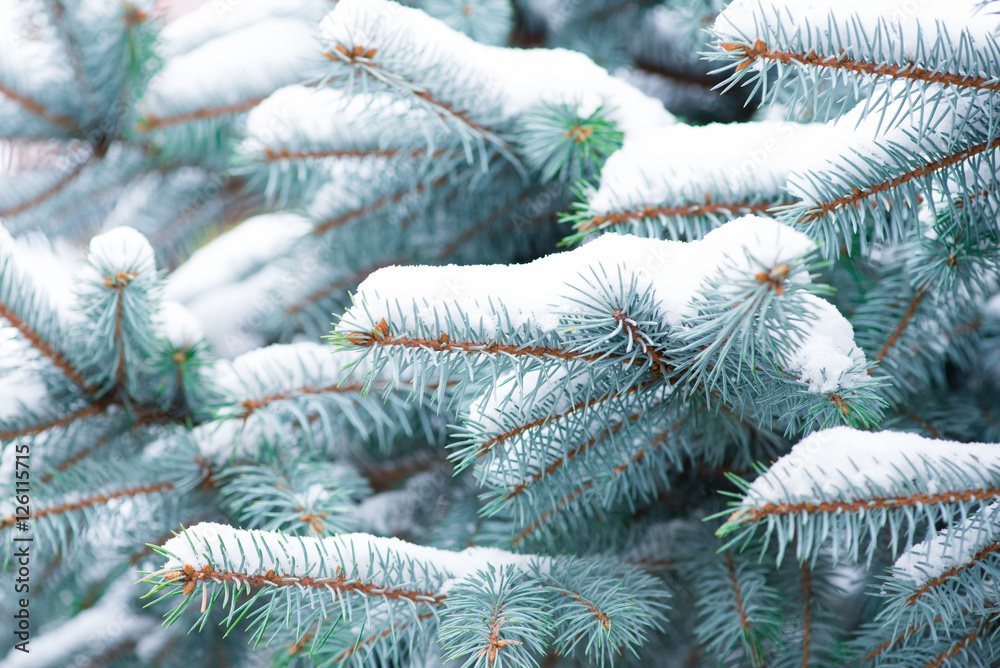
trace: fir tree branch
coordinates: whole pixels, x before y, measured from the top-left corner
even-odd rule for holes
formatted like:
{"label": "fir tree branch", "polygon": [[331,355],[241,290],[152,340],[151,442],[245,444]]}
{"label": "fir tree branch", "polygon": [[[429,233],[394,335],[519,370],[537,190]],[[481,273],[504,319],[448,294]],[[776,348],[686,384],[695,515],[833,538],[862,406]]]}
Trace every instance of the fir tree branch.
{"label": "fir tree branch", "polygon": [[864,656],[869,660],[875,660],[883,653],[902,644],[909,636],[922,630],[935,623],[941,622],[944,618],[940,615],[932,621],[934,622],[922,622],[918,624],[909,626],[902,632],[879,645]]}
{"label": "fir tree branch", "polygon": [[880,363],[897,343],[915,314],[918,307],[926,292],[927,285],[925,284],[917,290],[901,320],[896,328],[876,356],[877,361]]}
{"label": "fir tree branch", "polygon": [[977,628],[957,641],[945,652],[936,657],[924,666],[924,668],[938,668],[943,665],[963,650],[985,632],[996,626],[996,621],[982,622]]}
{"label": "fir tree branch", "polygon": [[793,516],[803,513],[841,513],[875,509],[887,509],[915,507],[961,502],[981,501],[1000,496],[1000,486],[991,488],[948,491],[933,493],[916,493],[908,495],[863,498],[850,501],[828,501],[820,503],[803,502],[795,503],[765,504],[758,508],[742,508],[735,511],[728,520],[742,524],[751,524],[770,517]]}
{"label": "fir tree branch", "polygon": [[85,391],[92,392],[97,389],[86,383],[82,375],[65,357],[60,351],[56,350],[50,342],[46,341],[17,313],[6,304],[0,301],[0,316],[9,321],[13,327],[19,331],[32,345],[47,358],[71,380]]}
{"label": "fir tree branch", "polygon": [[577,232],[588,233],[601,228],[630,222],[661,217],[700,217],[724,214],[734,216],[752,214],[764,214],[773,208],[784,204],[786,200],[776,200],[758,203],[748,202],[714,202],[710,195],[706,194],[706,201],[702,203],[650,206],[593,216],[578,223]]}
{"label": "fir tree branch", "polygon": [[[549,465],[514,485],[503,498],[505,502],[514,499],[547,476],[552,475],[562,467],[568,464],[597,443],[617,433],[630,422],[637,422],[643,417],[644,413],[631,414],[627,419],[618,420],[604,429],[597,435],[552,461]],[[671,429],[663,432],[649,443],[649,448],[659,447]],[[632,458],[631,463],[642,460],[645,455],[645,449],[639,449]],[[615,467],[614,472],[615,477],[625,470],[630,463]],[[646,409],[651,411],[657,404],[653,404]]]}
{"label": "fir tree branch", "polygon": [[97,441],[93,447],[83,448],[58,464],[40,478],[40,482],[44,484],[49,482],[53,479],[55,474],[63,472],[82,460],[94,454],[100,448],[108,444],[109,440],[103,436]]}
{"label": "fir tree branch", "polygon": [[[419,613],[414,620],[405,620],[399,623],[391,625],[386,629],[363,640],[342,651],[333,658],[334,663],[339,663],[347,659],[361,650],[373,644],[378,641],[394,635],[397,632],[414,624],[434,617],[436,613],[428,613]],[[296,643],[296,647],[301,647],[300,643],[307,642],[305,635],[303,639]],[[290,654],[294,653],[290,650]]]}
{"label": "fir tree branch", "polygon": [[362,218],[390,205],[398,203],[408,196],[422,193],[427,189],[434,189],[439,188],[448,182],[453,177],[446,175],[437,179],[428,185],[423,182],[416,183],[411,187],[388,196],[382,197],[373,202],[321,222],[314,227],[313,234],[321,235],[338,228],[349,222]]}
{"label": "fir tree branch", "polygon": [[542,586],[557,589],[559,594],[581,604],[590,611],[597,620],[600,621],[606,630],[610,630],[611,621],[607,614],[603,612],[592,602],[584,599],[580,592],[565,589],[556,585],[552,584],[543,583]]}
{"label": "fir tree branch", "polygon": [[762,39],[756,39],[753,45],[736,43],[720,43],[718,47],[739,57],[735,72],[740,72],[758,60],[781,63],[788,66],[804,66],[848,72],[859,75],[869,75],[894,79],[946,85],[988,91],[1000,91],[1000,84],[995,77],[975,76],[949,72],[943,72],[921,68],[912,63],[901,65],[871,62],[849,57],[843,52],[838,55],[822,55],[813,51],[806,53],[787,51],[769,47]]}
{"label": "fir tree branch", "polygon": [[400,587],[389,587],[359,580],[350,580],[342,574],[342,570],[338,565],[334,578],[317,578],[287,574],[276,574],[272,568],[263,575],[243,572],[219,570],[207,564],[197,571],[191,564],[184,564],[179,570],[167,572],[164,577],[173,584],[182,584],[184,596],[190,595],[199,583],[215,582],[235,584],[239,586],[306,588],[319,589],[343,594],[352,593],[394,601],[405,600],[415,604],[421,603],[434,606],[443,605],[446,595],[430,591]]}
{"label": "fir tree branch", "polygon": [[594,483],[588,479],[571,492],[562,498],[558,500],[554,506],[540,514],[534,521],[513,537],[510,541],[511,546],[515,546],[522,542],[545,523],[550,517],[566,508],[566,506],[582,496],[586,491],[592,488]]}
{"label": "fir tree branch", "polygon": [[[558,500],[554,506],[542,513],[511,540],[511,545],[517,545],[534,532],[557,513],[561,512],[570,504],[579,499],[595,485],[595,480],[586,480],[571,492]],[[649,453],[662,447],[666,442],[667,437],[678,429],[683,419],[650,440],[649,444],[636,450],[628,460],[615,466],[611,471],[609,479],[613,480],[627,471],[632,465],[642,462]],[[553,472],[564,463],[565,458],[559,458],[545,470],[520,483],[504,497],[504,501],[511,500],[545,475]],[[596,442],[610,434],[613,428],[616,432],[625,422],[619,422],[603,431],[601,435],[592,439],[566,456],[570,459],[572,453],[580,454],[581,448],[590,447]]]}
{"label": "fir tree branch", "polygon": [[189,123],[196,121],[211,119],[238,114],[251,110],[267,98],[267,95],[247,99],[236,103],[200,108],[192,111],[170,116],[159,117],[154,115],[144,115],[136,123],[134,130],[141,134],[155,131],[167,127]]}
{"label": "fir tree branch", "polygon": [[9,430],[0,432],[0,441],[9,441],[29,436],[33,436],[55,428],[63,427],[85,418],[102,414],[108,407],[107,402],[94,402],[62,417],[40,424],[22,428]]}
{"label": "fir tree branch", "polygon": [[812,571],[808,564],[802,564],[800,567],[802,575],[801,584],[804,607],[803,616],[803,655],[802,668],[809,668],[810,654],[810,650],[812,639],[812,621],[813,603],[812,580]]}
{"label": "fir tree branch", "polygon": [[117,291],[114,331],[115,344],[118,348],[118,361],[114,382],[115,388],[122,389],[126,371],[125,367],[126,363],[125,345],[122,335],[122,329],[125,308],[122,296],[122,290],[134,276],[136,272],[121,272],[113,279],[107,276],[104,280],[111,281],[104,286],[109,289],[113,289]]}
{"label": "fir tree branch", "polygon": [[333,393],[358,393],[363,389],[363,385],[359,383],[350,383],[345,385],[338,384],[319,387],[311,386],[303,386],[256,399],[246,399],[238,403],[246,410],[243,416],[244,422],[256,411],[276,402],[283,401],[306,395],[315,395]]}
{"label": "fir tree branch", "polygon": [[93,161],[93,155],[87,159],[79,162],[70,170],[62,175],[57,181],[39,193],[25,201],[0,211],[0,219],[7,217],[14,217],[42,204],[58,194],[80,175],[83,170]]}
{"label": "fir tree branch", "polygon": [[[353,158],[376,157],[391,158],[400,154],[398,149],[334,149],[289,151],[286,147],[276,151],[266,146],[264,152],[265,162],[297,161],[318,160],[328,158]],[[418,157],[424,154],[424,150],[416,149],[409,153],[409,157]],[[443,151],[435,154],[436,157],[445,153]]]}
{"label": "fir tree branch", "polygon": [[507,148],[507,142],[498,136],[495,129],[475,121],[468,110],[457,109],[445,101],[435,96],[433,92],[396,73],[371,60],[376,54],[376,49],[367,49],[360,44],[350,48],[337,42],[331,51],[324,52],[323,56],[334,62],[347,63],[377,80],[394,82],[396,90],[410,94],[417,98],[439,113],[441,117],[455,120],[485,139],[501,148]]}
{"label": "fir tree branch", "polygon": [[[28,519],[39,519],[51,516],[60,515],[83,509],[105,504],[112,500],[160,493],[172,490],[176,487],[171,481],[157,483],[128,488],[94,496],[75,501],[33,511],[28,515]],[[0,520],[0,530],[8,528],[19,521],[12,515]]]}
{"label": "fir tree branch", "polygon": [[987,151],[1000,147],[1000,137],[976,144],[941,158],[938,158],[879,183],[869,185],[864,188],[856,188],[849,194],[810,206],[793,220],[793,224],[807,224],[820,219],[829,214],[846,209],[856,209],[872,198],[923,177],[931,175],[937,172],[960,163]]}
{"label": "fir tree branch", "polygon": [[73,134],[79,134],[83,132],[75,120],[69,117],[53,113],[47,109],[44,105],[0,83],[0,93],[17,103],[27,111],[43,119],[53,125],[60,127],[69,131]]}
{"label": "fir tree branch", "polygon": [[[725,565],[731,584],[734,601],[739,618],[740,624],[745,635],[749,636],[751,630],[750,623],[743,605],[743,597],[738,579],[734,559],[730,550],[726,550],[725,555]],[[755,658],[754,663],[760,663]]]}
{"label": "fir tree branch", "polygon": [[930,434],[934,439],[944,440],[944,436],[928,421],[910,410],[904,408],[900,410],[900,414],[911,420]]}
{"label": "fir tree branch", "polygon": [[[527,423],[514,427],[492,437],[480,444],[474,456],[478,458],[484,456],[497,446],[524,432],[567,417],[581,411],[630,394],[646,388],[657,381],[647,381],[638,385],[632,385],[621,391],[615,391],[603,396],[595,397],[576,403],[560,413],[541,417]],[[606,429],[603,435],[590,441],[591,445],[602,437],[618,431],[625,422],[619,422],[617,427]],[[573,455],[567,455],[572,459]]]}
{"label": "fir tree branch", "polygon": [[[894,634],[889,638],[865,654],[865,659],[872,661],[877,660],[879,656],[902,646],[910,636],[942,623],[945,619],[944,615],[939,615],[931,620],[926,620],[916,623],[908,624],[903,631]],[[959,611],[957,617],[965,618],[972,614],[995,605],[992,601],[983,600],[981,605],[963,609]],[[958,626],[953,617],[948,626]]]}
{"label": "fir tree branch", "polygon": [[598,361],[603,355],[582,353],[563,348],[548,346],[533,346],[522,344],[504,344],[493,341],[487,342],[465,341],[452,341],[445,335],[438,339],[414,338],[403,335],[391,335],[388,330],[388,324],[383,319],[377,327],[368,333],[349,333],[344,336],[350,344],[367,348],[379,346],[413,348],[445,352],[456,352],[470,354],[508,355],[514,357],[552,358],[565,360]]}
{"label": "fir tree branch", "polygon": [[969,570],[980,565],[980,562],[990,555],[1000,550],[1000,540],[997,540],[980,549],[965,562],[957,564],[924,583],[910,594],[905,600],[906,605],[912,606],[930,592]]}
{"label": "fir tree branch", "polygon": [[368,480],[370,486],[375,493],[387,491],[395,487],[398,483],[414,474],[431,470],[442,464],[442,460],[429,451],[421,450],[408,457],[396,456],[393,459],[378,463],[377,465],[362,469],[362,473]]}
{"label": "fir tree branch", "polygon": [[84,68],[76,38],[68,28],[65,19],[65,8],[61,0],[50,0],[51,11],[54,23],[61,38],[79,88],[79,93],[81,97],[89,102],[89,98],[92,91],[86,72]]}

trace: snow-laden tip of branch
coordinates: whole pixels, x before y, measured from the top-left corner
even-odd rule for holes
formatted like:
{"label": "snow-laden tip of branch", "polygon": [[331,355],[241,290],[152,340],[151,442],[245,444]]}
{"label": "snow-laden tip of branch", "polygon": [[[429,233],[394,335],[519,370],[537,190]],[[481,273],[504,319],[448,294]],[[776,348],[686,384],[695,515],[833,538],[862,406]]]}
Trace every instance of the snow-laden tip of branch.
{"label": "snow-laden tip of branch", "polygon": [[[939,496],[946,502],[968,490],[984,495],[1000,481],[1000,449],[995,444],[969,443],[935,440],[904,432],[865,432],[843,426],[814,433],[802,440],[763,475],[750,485],[743,507],[756,514],[801,512],[805,506],[829,502],[844,510],[880,506],[873,494],[910,495],[913,482],[926,488],[926,492],[911,499],[883,500],[882,505],[900,506],[934,502],[924,497]],[[964,484],[957,490],[951,482],[960,471],[965,478]]]}
{"label": "snow-laden tip of branch", "polygon": [[845,552],[855,559],[862,540],[887,523],[907,545],[912,545],[918,521],[923,519],[951,521],[979,503],[1000,495],[1000,448],[993,444],[940,441],[902,432],[867,432],[841,426],[810,434],[746,488],[744,498],[721,531],[727,532],[764,522],[782,544],[798,534],[798,557],[809,558],[828,538],[834,541],[834,558]]}
{"label": "snow-laden tip of branch", "polygon": [[830,125],[769,121],[740,124],[714,124],[703,126],[672,125],[643,135],[641,140],[627,143],[610,157],[601,172],[599,188],[590,195],[578,226],[580,233],[605,228],[637,230],[660,228],[650,225],[658,219],[704,218],[721,221],[751,212],[764,211],[785,201],[784,187],[787,175],[818,155],[834,154],[840,146],[840,134]]}
{"label": "snow-laden tip of branch", "polygon": [[[156,271],[154,253],[152,247],[144,236],[133,228],[123,226],[94,237],[89,244],[87,265],[79,276],[86,282],[100,285],[107,288],[122,288],[138,276],[152,277]],[[113,269],[116,273],[110,274],[105,272]]]}
{"label": "snow-laden tip of branch", "polygon": [[[519,49],[489,46],[476,42],[423,12],[384,0],[343,0],[321,23],[323,37],[332,48],[339,46],[374,66],[387,68],[399,74],[433,71],[448,72],[452,81],[464,81],[467,101],[476,103],[476,109],[499,107],[501,121],[513,119],[541,104],[567,105],[578,110],[578,116],[586,117],[603,104],[607,118],[616,122],[627,138],[673,122],[673,117],[656,101],[620,79],[615,78],[582,54],[562,49]],[[414,81],[416,94],[424,93],[420,82]],[[476,111],[471,108],[452,110],[468,114]]]}
{"label": "snow-laden tip of branch", "polygon": [[[538,339],[561,332],[563,316],[581,311],[572,287],[575,280],[602,266],[611,277],[618,268],[624,285],[635,281],[638,294],[650,289],[666,326],[682,328],[697,309],[695,299],[707,281],[725,271],[727,276],[750,278],[760,275],[760,267],[787,266],[815,248],[815,243],[803,234],[769,219],[746,215],[713,231],[700,240],[686,243],[607,234],[573,251],[551,255],[524,265],[501,266],[391,267],[374,272],[358,288],[353,304],[336,331],[358,343],[357,332],[373,332],[370,343],[470,353],[489,353],[489,344],[514,331],[526,331]],[[788,361],[790,370],[817,392],[855,385],[865,356],[854,344],[851,325],[827,302],[808,294],[802,296],[815,318],[803,324],[801,352]],[[511,346],[497,352],[526,355],[559,356],[559,351]],[[798,272],[785,279],[794,282],[809,282]],[[480,338],[475,341],[462,341],[474,329]],[[456,324],[456,319],[468,324],[467,328]]]}

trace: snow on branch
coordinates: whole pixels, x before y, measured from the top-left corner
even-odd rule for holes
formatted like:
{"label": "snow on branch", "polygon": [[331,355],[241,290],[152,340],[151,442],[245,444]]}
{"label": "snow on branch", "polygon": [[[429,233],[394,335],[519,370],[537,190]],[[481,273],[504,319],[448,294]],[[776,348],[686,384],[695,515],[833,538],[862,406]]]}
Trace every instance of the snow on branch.
{"label": "snow on branch", "polygon": [[931,538],[910,548],[894,564],[891,577],[885,582],[881,593],[890,600],[879,616],[888,623],[910,627],[957,619],[968,611],[997,598],[993,583],[1000,574],[1000,535],[996,528],[998,505],[994,502],[954,526],[943,529]]}
{"label": "snow on branch", "polygon": [[608,159],[601,172],[599,187],[586,193],[585,201],[577,205],[577,211],[566,219],[573,221],[576,232],[570,239],[580,239],[595,233],[614,231],[656,238],[697,239],[722,222],[751,213],[762,213],[791,201],[785,186],[788,174],[808,163],[812,157],[830,154],[841,145],[843,133],[828,125],[769,121],[739,124],[713,124],[705,126],[674,125],[646,133],[639,141],[628,142]]}
{"label": "snow on branch", "polygon": [[621,80],[614,78],[582,54],[560,49],[516,49],[490,46],[478,43],[420,11],[383,0],[345,0],[320,23],[328,57],[334,64],[323,81],[345,80],[346,85],[359,85],[393,89],[418,107],[422,107],[441,117],[446,125],[461,138],[471,161],[473,148],[482,153],[488,145],[504,154],[511,155],[506,135],[513,120],[544,103],[571,106],[582,119],[601,106],[627,137],[674,121],[660,104]]}
{"label": "snow on branch", "polygon": [[313,26],[306,22],[290,18],[274,18],[225,34],[189,52],[168,59],[161,70],[155,75],[139,105],[141,117],[134,128],[139,135],[150,135],[154,144],[171,155],[199,154],[228,147],[226,130],[234,117],[250,110],[279,88],[297,82],[306,71],[317,66],[321,60]]}
{"label": "snow on branch", "polygon": [[365,379],[359,371],[353,377],[348,367],[354,356],[343,352],[333,353],[328,346],[310,342],[276,344],[241,355],[229,365],[220,364],[214,380],[222,401],[216,415],[223,419],[237,419],[254,434],[266,434],[268,438],[279,438],[291,424],[303,429],[308,439],[315,422],[326,436],[326,443],[343,443],[347,427],[364,438],[374,437],[378,443],[387,446],[398,433],[410,435],[421,428],[427,434],[434,433],[429,413],[417,406],[405,404],[400,392],[391,392],[389,378],[381,378],[368,386],[378,391],[370,395],[364,393]]}
{"label": "snow on branch", "polygon": [[[864,358],[853,342],[851,328],[832,306],[793,287],[810,284],[801,260],[814,246],[806,236],[765,218],[745,217],[727,224],[698,241],[682,243],[607,234],[571,252],[555,254],[520,266],[396,267],[376,271],[362,283],[335,333],[338,344],[367,349],[373,369],[390,363],[413,368],[414,382],[440,374],[476,377],[499,364],[567,365],[587,361],[593,377],[627,365],[636,370],[620,377],[620,389],[643,381],[645,371],[674,379],[702,379],[719,357],[707,358],[684,337],[697,338],[717,325],[705,322],[706,314],[733,312],[728,298],[737,294],[724,284],[745,283],[749,292],[744,309],[772,308],[785,295],[799,294],[801,323],[772,325],[798,331],[798,345],[783,346],[784,354],[771,361],[814,393],[834,394],[864,384]],[[674,373],[670,351],[682,356],[690,366]],[[726,355],[731,348],[724,346],[708,353]],[[719,326],[731,333],[740,330],[724,323]],[[705,302],[703,289],[715,296]],[[733,364],[751,363],[742,357]]]}
{"label": "snow on branch", "polygon": [[921,522],[949,522],[1000,494],[1000,450],[994,444],[964,443],[927,439],[915,434],[885,431],[873,433],[839,426],[809,435],[752,483],[742,483],[745,494],[719,533],[734,534],[733,543],[753,535],[764,526],[766,544],[773,536],[778,544],[780,559],[788,542],[795,540],[796,557],[801,560],[814,558],[818,550],[829,542],[834,560],[857,560],[862,550],[869,561],[875,549],[875,536],[885,527],[889,527],[894,545],[911,546]]}
{"label": "snow on branch", "polygon": [[[560,620],[558,644],[571,649],[575,636],[593,637],[586,654],[619,652],[642,641],[646,629],[662,621],[662,583],[627,566],[615,563],[519,555],[495,549],[473,547],[457,553],[366,534],[345,534],[323,538],[287,536],[278,532],[246,531],[204,522],[184,531],[156,549],[166,560],[161,568],[144,580],[154,586],[147,596],[184,596],[167,616],[168,625],[176,621],[185,609],[200,600],[202,626],[215,604],[228,608],[223,624],[233,627],[254,602],[260,605],[248,618],[255,640],[274,638],[279,629],[271,629],[271,620],[285,619],[300,651],[323,623],[347,623],[348,629],[360,625],[354,642],[389,649],[376,641],[384,629],[389,632],[403,622],[425,632],[438,629],[428,615],[440,615],[445,627],[455,629],[447,620],[462,613],[451,600],[481,604],[491,601],[496,588],[483,586],[499,568],[512,577],[520,590],[539,602],[546,618],[553,614]],[[349,658],[343,638],[334,638],[330,649],[342,659]],[[547,624],[533,630],[534,637],[546,644],[551,641]],[[458,654],[475,654],[479,646]],[[460,639],[453,631],[444,638]],[[312,642],[311,652],[323,651]]]}
{"label": "snow on branch", "polygon": [[137,231],[129,227],[118,227],[91,240],[85,265],[78,275],[75,287],[79,310],[84,317],[75,327],[75,333],[86,352],[82,356],[89,364],[87,382],[103,391],[113,388],[126,389],[133,396],[142,396],[140,377],[142,362],[153,358],[156,345],[150,326],[159,307],[161,286],[152,248],[147,240]]}
{"label": "snow on branch", "polygon": [[[880,110],[866,114],[860,106],[836,122],[842,128],[856,127],[838,155],[819,154],[790,173],[787,189],[798,200],[778,211],[779,219],[800,227],[823,241],[832,254],[840,248],[841,240],[858,237],[864,248],[871,235],[858,233],[869,228],[877,239],[901,239],[906,233],[909,220],[918,216],[886,216],[887,211],[917,211],[921,202],[936,203],[944,212],[974,218],[976,210],[985,215],[995,207],[989,198],[961,199],[960,192],[992,191],[997,186],[993,167],[1000,142],[989,96],[960,97],[947,105],[932,103],[913,105],[901,101],[889,103]],[[942,198],[938,193],[950,193],[956,194]]]}
{"label": "snow on branch", "polygon": [[68,356],[68,352],[58,347],[68,339],[65,332],[66,326],[61,315],[50,303],[46,289],[35,281],[23,260],[19,258],[18,242],[0,225],[0,317],[10,323],[27,342],[77,387],[89,391],[94,389],[84,377],[82,372]]}
{"label": "snow on branch", "polygon": [[247,136],[237,148],[237,172],[249,176],[251,185],[263,184],[266,197],[284,206],[288,201],[300,201],[328,180],[357,180],[365,177],[357,172],[357,161],[368,158],[382,163],[394,158],[427,160],[431,157],[442,157],[449,152],[444,146],[427,153],[423,126],[433,119],[412,113],[405,103],[385,93],[348,95],[344,90],[293,85],[280,89],[255,108],[247,117]]}
{"label": "snow on branch", "polygon": [[726,7],[713,24],[720,51],[713,57],[732,63],[731,86],[747,75],[752,76],[755,90],[763,85],[766,94],[776,95],[784,81],[796,77],[802,90],[801,99],[829,107],[862,98],[859,94],[839,100],[834,96],[818,94],[820,86],[831,82],[845,85],[857,93],[865,83],[875,80],[899,82],[892,94],[906,97],[932,95],[927,83],[967,90],[1000,91],[1000,48],[996,36],[1000,20],[977,0],[946,0],[906,5],[892,0],[852,1],[824,0],[807,3],[788,3],[777,0],[737,0]]}
{"label": "snow on branch", "polygon": [[317,22],[330,10],[333,3],[329,0],[288,0],[278,3],[267,0],[242,0],[237,3],[206,3],[187,13],[173,18],[163,27],[158,52],[165,59],[188,53],[211,40],[256,24],[264,23],[271,19],[292,18],[308,22]]}

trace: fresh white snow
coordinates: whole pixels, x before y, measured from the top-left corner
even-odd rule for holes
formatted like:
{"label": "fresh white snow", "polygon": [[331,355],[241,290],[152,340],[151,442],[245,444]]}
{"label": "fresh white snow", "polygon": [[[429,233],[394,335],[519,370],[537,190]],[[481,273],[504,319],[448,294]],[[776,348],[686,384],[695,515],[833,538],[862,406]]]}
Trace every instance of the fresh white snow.
{"label": "fresh white snow", "polygon": [[291,213],[274,213],[252,217],[199,248],[167,278],[165,290],[165,298],[189,304],[201,297],[212,293],[220,287],[238,282],[286,253],[296,241],[312,229],[312,224],[304,217]]}
{"label": "fresh white snow", "polygon": [[716,202],[737,204],[753,197],[775,198],[782,193],[789,172],[826,155],[833,155],[841,146],[845,133],[827,124],[806,124],[778,121],[759,121],[749,123],[694,126],[679,124],[657,129],[642,135],[635,141],[627,142],[607,160],[601,172],[599,189],[588,200],[588,210],[595,215],[665,204],[705,203],[707,194]]}
{"label": "fresh white snow", "polygon": [[[511,329],[526,326],[538,335],[556,331],[561,327],[561,314],[579,312],[581,306],[570,300],[573,292],[566,286],[594,267],[602,266],[611,276],[620,266],[625,283],[635,278],[639,292],[651,286],[666,323],[683,328],[685,318],[696,313],[693,301],[704,282],[723,270],[731,275],[754,276],[761,270],[748,256],[769,268],[795,259],[816,247],[814,242],[800,232],[764,217],[746,216],[721,226],[700,240],[684,243],[608,233],[572,251],[551,255],[524,265],[420,267],[391,267],[374,272],[359,286],[354,303],[339,330],[373,330],[383,318],[390,323],[399,323],[399,314],[416,318],[427,327],[445,330],[450,315],[462,314],[490,340],[495,337],[501,324],[495,305],[503,304]],[[833,306],[815,297],[809,300],[815,319],[804,324],[803,351],[794,355],[792,368],[816,391],[852,386],[856,378],[845,371],[863,365],[864,355],[854,344],[852,327]],[[789,280],[802,280],[794,274]]]}
{"label": "fresh white snow", "polygon": [[[788,454],[780,458],[767,472],[752,483],[743,502],[744,507],[759,508],[766,504],[820,502],[832,499],[847,501],[898,493],[915,480],[923,480],[922,488],[929,493],[990,488],[1000,480],[1000,448],[997,444],[967,443],[930,439],[911,433],[886,431],[877,432],[861,431],[843,426],[814,432],[796,444]],[[961,472],[962,482],[956,483],[947,478]]]}
{"label": "fresh white snow", "polygon": [[174,555],[163,564],[165,571],[179,569],[188,564],[199,570],[210,563],[219,568],[224,548],[234,567],[241,573],[263,574],[272,569],[277,574],[291,576],[333,577],[339,566],[349,576],[376,582],[384,579],[385,574],[379,567],[380,560],[411,559],[419,566],[425,566],[454,581],[488,566],[511,565],[524,569],[539,558],[528,555],[515,554],[494,548],[472,547],[458,553],[414,544],[395,538],[356,533],[323,538],[289,536],[276,532],[237,529],[219,524],[207,522],[193,526],[164,543],[163,549]]}
{"label": "fresh white snow", "polygon": [[193,112],[202,108],[240,104],[269,94],[280,87],[294,83],[301,79],[304,72],[316,67],[323,61],[320,44],[316,39],[314,26],[306,21],[290,18],[273,18],[223,35],[188,52],[167,60],[162,70],[154,76],[139,106],[143,116],[161,118]]}
{"label": "fresh white snow", "polygon": [[894,564],[894,577],[911,581],[914,585],[919,586],[935,578],[954,567],[968,564],[974,555],[998,539],[997,520],[997,513],[1000,509],[1000,504],[993,503],[962,521],[939,532],[933,537],[912,547],[901,555]]}
{"label": "fresh white snow", "polygon": [[659,101],[648,97],[629,84],[614,77],[583,54],[563,49],[519,49],[490,46],[478,43],[422,12],[387,0],[341,0],[335,10],[321,21],[322,38],[350,49],[356,46],[376,50],[373,61],[391,68],[393,56],[417,59],[425,65],[447,71],[452,80],[467,80],[470,90],[480,91],[477,100],[481,103],[493,101],[501,105],[504,117],[515,118],[535,106],[545,103],[571,105],[583,117],[602,105],[628,138],[675,121]]}
{"label": "fresh white snow", "polygon": [[195,10],[168,23],[162,30],[159,51],[166,58],[188,52],[215,38],[270,19],[290,17],[309,22],[317,22],[335,4],[329,0],[284,0],[277,2],[270,0],[213,0],[203,4]]}

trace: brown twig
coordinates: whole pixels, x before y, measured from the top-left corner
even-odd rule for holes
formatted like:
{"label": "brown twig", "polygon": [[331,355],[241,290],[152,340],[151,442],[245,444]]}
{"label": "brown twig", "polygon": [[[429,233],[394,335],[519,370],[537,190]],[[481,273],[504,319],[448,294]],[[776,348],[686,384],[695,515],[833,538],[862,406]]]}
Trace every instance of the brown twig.
{"label": "brown twig", "polygon": [[[106,503],[114,499],[134,497],[143,494],[152,494],[171,490],[175,486],[170,482],[164,482],[140,486],[94,496],[48,508],[44,508],[30,513],[27,518],[33,520],[66,513]],[[12,515],[0,521],[0,530],[13,526],[18,520],[16,516]]]}
{"label": "brown twig", "polygon": [[26,96],[0,84],[0,93],[16,102],[27,111],[42,118],[52,124],[65,129],[73,133],[79,133],[80,129],[76,121],[69,117],[52,113],[42,104]]}
{"label": "brown twig", "polygon": [[757,60],[768,60],[782,63],[786,65],[807,65],[819,68],[848,71],[862,75],[886,76],[890,78],[941,84],[992,91],[1000,91],[1000,83],[992,77],[967,75],[930,70],[918,67],[913,63],[898,65],[875,63],[849,57],[842,51],[836,55],[824,55],[811,51],[807,53],[771,49],[762,39],[757,39],[753,46],[736,43],[721,43],[719,46],[726,51],[741,54],[744,60],[737,65],[736,72],[741,71]]}
{"label": "brown twig", "polygon": [[[92,392],[97,389],[88,385],[79,371],[65,358],[61,352],[55,349],[49,341],[44,340],[38,332],[33,328],[15,311],[8,305],[0,300],[0,317],[5,319],[35,348],[48,359],[73,382],[87,392]],[[0,440],[4,439],[0,435]]]}
{"label": "brown twig", "polygon": [[802,513],[833,513],[852,512],[864,509],[913,507],[920,505],[928,505],[985,500],[1000,496],[1000,487],[960,491],[946,491],[935,493],[918,493],[907,495],[861,499],[850,501],[833,501],[818,503],[806,502],[773,504],[768,502],[760,508],[740,508],[729,517],[730,521],[738,520],[742,524],[752,523],[771,516],[796,515]]}
{"label": "brown twig", "polygon": [[57,181],[33,197],[23,202],[14,205],[4,210],[0,211],[0,218],[17,216],[32,208],[36,207],[55,196],[77,178],[90,161],[89,159],[79,162],[69,171],[59,177]]}
{"label": "brown twig", "polygon": [[198,582],[228,582],[240,585],[324,589],[344,593],[356,593],[391,600],[403,600],[437,606],[443,604],[446,595],[414,589],[393,588],[359,580],[348,580],[341,572],[339,565],[334,578],[314,578],[310,576],[300,576],[276,574],[273,569],[262,575],[218,570],[207,564],[197,571],[191,564],[186,564],[179,570],[166,573],[164,577],[167,581],[176,580],[184,583],[184,595],[191,594]]}
{"label": "brown twig", "polygon": [[144,116],[136,123],[135,131],[139,133],[148,133],[162,128],[190,122],[241,113],[252,109],[263,101],[268,96],[262,96],[231,104],[197,109],[193,111],[165,117],[159,117],[152,115]]}
{"label": "brown twig", "polygon": [[578,226],[578,232],[588,232],[605,226],[620,224],[635,220],[642,220],[661,217],[697,217],[713,215],[722,213],[731,215],[742,214],[757,214],[764,213],[776,206],[782,204],[783,200],[757,203],[741,202],[714,202],[709,194],[705,194],[705,203],[698,203],[656,206],[647,206],[642,208],[610,213],[592,217]]}
{"label": "brown twig", "polygon": [[880,363],[896,344],[899,340],[911,320],[915,314],[918,307],[925,294],[926,288],[926,284],[918,289],[915,294],[901,320],[889,338],[880,350],[876,357]]}

